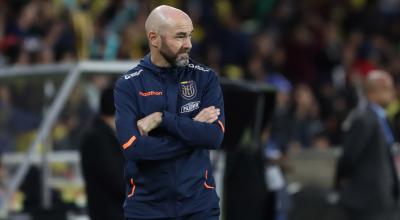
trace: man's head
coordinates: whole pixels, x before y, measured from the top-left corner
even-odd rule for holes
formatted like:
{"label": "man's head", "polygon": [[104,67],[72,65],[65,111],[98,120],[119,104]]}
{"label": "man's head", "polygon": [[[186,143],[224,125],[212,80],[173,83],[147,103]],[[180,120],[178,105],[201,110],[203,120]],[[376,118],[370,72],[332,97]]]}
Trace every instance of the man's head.
{"label": "man's head", "polygon": [[100,100],[100,106],[99,111],[102,116],[110,117],[114,117],[115,113],[114,98],[113,92],[113,88],[110,87],[103,90],[102,89]]}
{"label": "man's head", "polygon": [[114,130],[116,129],[115,126],[115,110],[114,99],[113,88],[110,87],[103,90],[102,89],[100,100],[100,107],[99,111],[100,113],[100,117],[108,126]]}
{"label": "man's head", "polygon": [[149,43],[151,54],[152,62],[159,66],[186,66],[189,62],[189,53],[192,46],[191,41],[191,34],[193,31],[193,25],[189,16],[181,10],[169,6],[163,5],[154,9],[149,15],[146,21],[145,26],[147,36]]}
{"label": "man's head", "polygon": [[391,103],[394,100],[395,96],[395,92],[394,83],[392,78],[390,74],[382,70],[372,70],[367,76],[365,84],[366,95],[369,101],[371,101],[375,103],[384,107]]}

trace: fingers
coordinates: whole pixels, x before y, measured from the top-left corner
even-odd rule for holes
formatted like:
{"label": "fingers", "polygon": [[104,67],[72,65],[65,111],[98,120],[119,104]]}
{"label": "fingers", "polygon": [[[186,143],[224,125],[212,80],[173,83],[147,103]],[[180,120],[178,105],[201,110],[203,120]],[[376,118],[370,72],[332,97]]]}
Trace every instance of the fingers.
{"label": "fingers", "polygon": [[215,108],[213,105],[212,108],[210,108],[206,109],[206,112],[205,112],[211,120],[212,117],[213,118],[218,117],[220,114],[220,110],[219,108]]}
{"label": "fingers", "polygon": [[158,127],[162,120],[161,117],[162,117],[162,113],[160,112],[155,112],[137,121],[137,126],[139,131],[142,136],[147,136],[149,132],[157,127]]}
{"label": "fingers", "polygon": [[150,132],[150,126],[149,121],[147,117],[143,118],[137,121],[137,126],[139,131],[142,136],[147,136],[148,132]]}
{"label": "fingers", "polygon": [[200,111],[201,112],[197,114],[195,118],[192,118],[195,120],[201,122],[211,123],[215,122],[220,114],[220,110],[219,108],[215,108],[215,106],[212,106],[205,108]]}
{"label": "fingers", "polygon": [[140,127],[138,127],[139,132],[141,136],[147,136],[146,132]]}
{"label": "fingers", "polygon": [[139,129],[139,132],[141,136],[146,136],[149,134],[147,133],[142,129]]}
{"label": "fingers", "polygon": [[201,111],[207,114],[213,114],[218,112],[219,113],[220,113],[220,109],[218,108],[213,107],[215,106],[211,106],[209,107],[204,109]]}
{"label": "fingers", "polygon": [[210,124],[211,124],[217,120],[219,118],[213,118],[206,121],[206,122]]}
{"label": "fingers", "polygon": [[218,117],[220,114],[220,109],[217,109],[215,108],[208,111],[208,116],[207,123],[211,123],[215,122],[218,118]]}
{"label": "fingers", "polygon": [[214,115],[210,116],[210,117],[207,121],[207,123],[212,123],[216,121],[217,119],[218,121],[218,115]]}
{"label": "fingers", "polygon": [[137,121],[137,125],[139,132],[141,136],[147,136],[146,128],[145,127],[144,120],[142,119]]}
{"label": "fingers", "polygon": [[196,121],[203,122],[205,122],[206,118],[205,118],[206,116],[205,109],[201,110],[193,119]]}

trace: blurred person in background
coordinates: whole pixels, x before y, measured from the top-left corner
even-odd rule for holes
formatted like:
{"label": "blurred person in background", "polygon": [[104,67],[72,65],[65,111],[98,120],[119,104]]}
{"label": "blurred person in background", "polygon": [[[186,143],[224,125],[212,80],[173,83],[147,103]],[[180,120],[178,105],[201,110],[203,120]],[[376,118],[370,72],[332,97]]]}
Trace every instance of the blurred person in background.
{"label": "blurred person in background", "polygon": [[290,170],[287,159],[288,142],[292,132],[291,114],[290,110],[291,106],[291,99],[292,85],[285,77],[277,73],[269,75],[266,81],[276,89],[276,93],[275,108],[271,120],[271,125],[264,131],[262,139],[265,144],[264,147],[264,156],[266,160],[265,171],[265,178],[267,186],[267,190],[273,194],[273,200],[272,204],[273,208],[274,220],[287,220],[290,207],[290,198],[287,189],[286,173]]}
{"label": "blurred person in background", "polygon": [[306,148],[313,147],[321,148],[325,148],[330,144],[324,133],[325,128],[320,119],[320,111],[318,103],[317,103],[313,92],[309,85],[305,84],[296,85],[293,97],[293,106],[291,126],[291,140],[290,147],[294,149]]}
{"label": "blurred person in background", "polygon": [[102,91],[100,102],[100,114],[94,120],[92,124],[87,130],[84,135],[80,146],[81,160],[88,201],[88,207],[89,215],[92,220],[124,220],[122,206],[124,198],[125,187],[123,175],[123,168],[124,160],[115,132],[115,126],[114,117],[115,111],[113,93],[113,89],[109,88]]}
{"label": "blurred person in background", "polygon": [[4,193],[4,186],[5,188],[4,184],[5,184],[4,182],[6,177],[4,168],[2,162],[2,154],[0,151],[0,207],[4,206],[3,205],[4,195],[5,191]]}
{"label": "blurred person in background", "polygon": [[379,70],[375,70],[368,73],[365,83],[364,94],[367,101],[362,106],[358,106],[349,116],[343,126],[345,133],[343,145],[343,153],[338,162],[336,181],[336,186],[340,191],[340,198],[339,203],[344,208],[348,215],[348,220],[390,220],[399,219],[399,179],[394,165],[393,156],[394,136],[387,120],[384,108],[394,100],[394,85],[392,77],[386,72]]}
{"label": "blurred person in background", "polygon": [[[27,94],[36,98],[36,93],[31,89],[34,87],[32,82],[32,87],[25,87],[17,92],[16,89],[6,84],[0,85],[0,152],[22,150],[27,145],[21,144],[25,141],[24,137],[37,129],[41,120],[41,115],[35,110],[33,106],[41,102],[34,98],[35,103],[25,99]],[[18,103],[18,98],[20,102]]]}
{"label": "blurred person in background", "polygon": [[210,150],[219,148],[223,139],[225,122],[223,98],[217,75],[214,71],[190,59],[189,54],[192,47],[191,40],[193,29],[193,24],[189,16],[181,10],[169,6],[163,5],[154,9],[149,15],[145,23],[146,32],[150,49],[150,54],[144,57],[139,64],[118,80],[115,89],[116,123],[118,138],[122,146],[126,161],[125,170],[127,190],[124,206],[125,216],[128,220],[147,219],[170,219],[213,220],[219,219],[220,209],[210,158]]}
{"label": "blurred person in background", "polygon": [[11,108],[11,100],[9,88],[5,85],[0,85],[0,154],[7,151],[10,151],[14,145],[13,140],[14,139],[10,128]]}

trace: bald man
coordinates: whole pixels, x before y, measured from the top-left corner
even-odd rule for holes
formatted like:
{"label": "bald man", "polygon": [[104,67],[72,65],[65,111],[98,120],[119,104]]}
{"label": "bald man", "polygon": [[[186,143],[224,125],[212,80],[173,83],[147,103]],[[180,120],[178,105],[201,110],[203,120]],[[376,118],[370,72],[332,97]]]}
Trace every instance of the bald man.
{"label": "bald man", "polygon": [[189,58],[193,28],[192,22],[188,15],[179,9],[164,5],[156,8],[150,13],[146,21],[145,26],[150,49],[150,53],[141,60],[139,65],[130,70],[117,81],[114,91],[116,111],[116,119],[117,135],[126,160],[125,167],[126,195],[124,206],[125,217],[130,220],[143,219],[162,219],[219,220],[219,199],[216,193],[214,178],[208,151],[218,149],[224,137],[225,125],[224,106],[222,93],[217,75],[212,69],[197,63]]}
{"label": "bald man", "polygon": [[337,186],[340,191],[340,204],[346,210],[349,220],[389,220],[400,219],[399,212],[399,179],[397,175],[393,158],[394,146],[394,136],[390,127],[387,121],[384,108],[394,100],[394,85],[392,77],[387,72],[380,70],[374,70],[368,74],[365,82],[364,91],[367,102],[352,112],[344,127],[345,131],[343,146],[343,153],[338,162],[337,177]]}

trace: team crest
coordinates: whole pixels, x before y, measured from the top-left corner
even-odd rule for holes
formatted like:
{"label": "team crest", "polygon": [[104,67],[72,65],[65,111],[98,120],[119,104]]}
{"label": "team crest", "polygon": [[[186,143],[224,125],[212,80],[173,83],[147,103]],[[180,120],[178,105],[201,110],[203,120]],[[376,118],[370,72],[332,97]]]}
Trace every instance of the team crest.
{"label": "team crest", "polygon": [[196,84],[194,81],[185,81],[180,83],[180,88],[181,94],[183,98],[189,100],[193,99],[196,95],[197,91]]}

